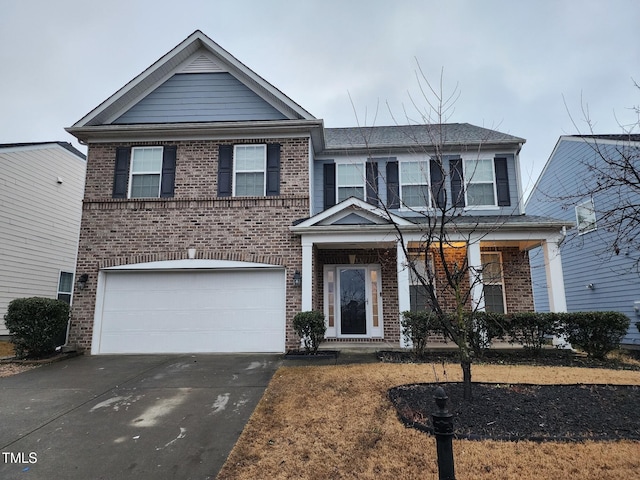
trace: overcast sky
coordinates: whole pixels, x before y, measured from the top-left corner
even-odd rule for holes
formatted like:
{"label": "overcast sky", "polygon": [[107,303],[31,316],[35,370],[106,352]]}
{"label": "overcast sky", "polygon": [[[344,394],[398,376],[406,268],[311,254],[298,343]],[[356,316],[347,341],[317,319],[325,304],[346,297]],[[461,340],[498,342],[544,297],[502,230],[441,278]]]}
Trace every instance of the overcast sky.
{"label": "overcast sky", "polygon": [[439,86],[442,70],[445,93],[458,88],[460,95],[448,120],[491,128],[528,139],[521,153],[524,187],[533,185],[560,135],[577,133],[568,110],[580,129],[586,129],[580,104],[587,105],[597,133],[621,133],[620,126],[634,121],[630,107],[640,104],[640,91],[633,86],[633,79],[640,83],[640,2],[636,0],[483,0],[340,0],[107,0],[0,0],[0,143],[64,140],[79,146],[64,130],[198,29],[329,126],[390,125],[417,118],[411,99],[424,106],[416,76],[418,64],[430,82]]}

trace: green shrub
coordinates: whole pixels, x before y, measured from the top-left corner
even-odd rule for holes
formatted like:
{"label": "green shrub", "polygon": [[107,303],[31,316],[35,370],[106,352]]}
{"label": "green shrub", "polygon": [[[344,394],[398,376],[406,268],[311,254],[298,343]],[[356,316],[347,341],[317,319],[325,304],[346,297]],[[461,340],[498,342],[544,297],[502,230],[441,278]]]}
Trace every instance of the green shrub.
{"label": "green shrub", "polygon": [[12,336],[12,341],[17,356],[27,356],[37,358],[45,356],[54,352],[56,347],[64,343],[64,338],[69,317],[69,305],[64,302],[50,298],[33,297],[16,299],[10,302],[4,318],[6,327]]}
{"label": "green shrub", "polygon": [[628,317],[618,312],[574,312],[555,314],[560,322],[560,334],[565,335],[568,341],[572,346],[577,347],[586,352],[589,357],[603,359],[611,351],[619,347],[621,339],[627,332],[630,322]]}
{"label": "green shrub", "polygon": [[415,355],[420,356],[425,353],[429,335],[437,333],[440,333],[439,324],[436,314],[426,311],[411,312],[411,311],[402,312],[401,324],[403,328],[403,335],[406,343],[412,343],[412,350]]}
{"label": "green shrub", "polygon": [[319,311],[305,311],[295,315],[293,322],[293,326],[294,330],[302,340],[306,353],[316,354],[320,344],[324,339],[326,328],[324,314]]}
{"label": "green shrub", "polygon": [[508,332],[511,338],[511,342],[516,342],[537,356],[540,353],[549,336],[553,336],[558,334],[558,328],[557,315],[553,313],[531,312],[522,312],[508,315]]}
{"label": "green shrub", "polygon": [[489,348],[494,340],[498,338],[504,338],[506,331],[505,322],[506,324],[505,315],[500,313],[480,311],[476,311],[470,316],[471,323],[469,339],[470,346],[476,356],[481,357],[484,355],[484,351]]}

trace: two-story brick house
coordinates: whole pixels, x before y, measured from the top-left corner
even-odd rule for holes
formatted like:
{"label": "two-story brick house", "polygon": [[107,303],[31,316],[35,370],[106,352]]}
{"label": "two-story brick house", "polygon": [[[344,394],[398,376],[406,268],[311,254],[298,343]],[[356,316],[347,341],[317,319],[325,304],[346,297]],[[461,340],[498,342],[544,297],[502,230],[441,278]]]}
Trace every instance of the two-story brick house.
{"label": "two-story brick house", "polygon": [[[298,311],[317,309],[325,311],[328,341],[403,347],[399,312],[418,307],[403,243],[409,248],[424,235],[420,220],[433,206],[432,190],[436,184],[461,200],[461,220],[448,237],[458,242],[451,255],[464,255],[472,265],[500,264],[500,274],[474,290],[472,301],[481,307],[511,311],[534,309],[527,255],[528,249],[542,245],[546,253],[550,296],[557,311],[565,308],[558,249],[563,221],[525,216],[520,203],[519,153],[524,139],[465,124],[330,129],[198,30],[162,58],[67,130],[88,145],[88,163],[77,271],[87,281],[83,289],[76,288],[68,341],[94,353],[210,352],[283,352],[299,343],[290,323]],[[435,149],[429,129],[436,128],[445,136],[446,155],[440,170],[433,170],[429,152]]]}

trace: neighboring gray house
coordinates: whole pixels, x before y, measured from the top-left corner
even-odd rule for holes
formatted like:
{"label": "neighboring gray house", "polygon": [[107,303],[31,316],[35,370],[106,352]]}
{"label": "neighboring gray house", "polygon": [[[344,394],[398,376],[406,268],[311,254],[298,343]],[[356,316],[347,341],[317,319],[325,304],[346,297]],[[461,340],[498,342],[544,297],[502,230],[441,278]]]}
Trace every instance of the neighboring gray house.
{"label": "neighboring gray house", "polygon": [[0,336],[9,334],[4,325],[4,317],[9,302],[16,298],[38,296],[61,299],[71,302],[81,215],[86,165],[86,157],[67,142],[0,144]]}
{"label": "neighboring gray house", "polygon": [[[640,276],[637,268],[640,255],[634,237],[640,236],[640,231],[625,236],[616,251],[614,242],[618,236],[616,225],[611,223],[604,214],[618,208],[627,201],[640,205],[640,197],[630,189],[607,188],[602,191],[596,187],[603,184],[603,176],[597,171],[606,165],[597,151],[601,152],[608,158],[619,159],[621,152],[636,159],[635,164],[640,166],[640,135],[589,135],[585,136],[564,136],[560,137],[526,204],[527,214],[552,216],[574,222],[575,227],[568,230],[561,248],[567,307],[567,311],[618,311],[627,315],[631,320],[629,331],[622,341],[623,345],[640,347],[640,334],[635,325],[640,319]],[[536,311],[549,311],[549,306],[546,284],[544,255],[539,251],[533,250],[530,257]]]}

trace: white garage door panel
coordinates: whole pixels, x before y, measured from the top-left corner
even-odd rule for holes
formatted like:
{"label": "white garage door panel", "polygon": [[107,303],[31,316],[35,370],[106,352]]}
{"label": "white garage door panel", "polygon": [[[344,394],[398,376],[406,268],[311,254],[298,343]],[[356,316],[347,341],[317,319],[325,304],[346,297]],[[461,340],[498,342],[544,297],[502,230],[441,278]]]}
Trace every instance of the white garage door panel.
{"label": "white garage door panel", "polygon": [[209,352],[284,352],[285,311],[284,270],[264,270],[169,272],[106,272],[101,314],[95,325],[100,325],[98,337],[94,337],[94,353],[186,353]]}

